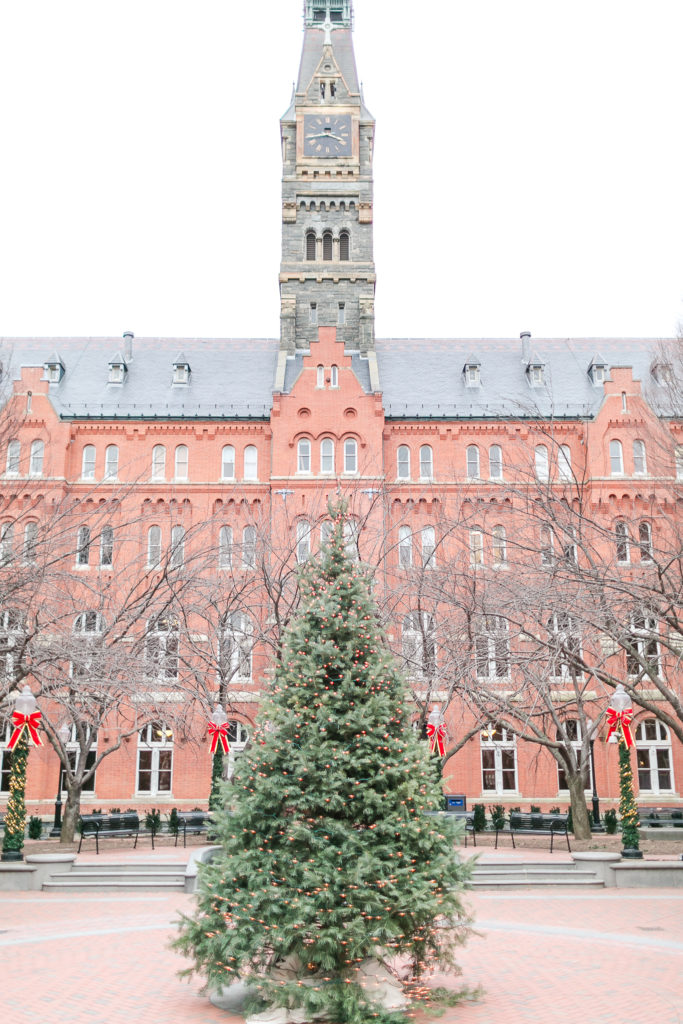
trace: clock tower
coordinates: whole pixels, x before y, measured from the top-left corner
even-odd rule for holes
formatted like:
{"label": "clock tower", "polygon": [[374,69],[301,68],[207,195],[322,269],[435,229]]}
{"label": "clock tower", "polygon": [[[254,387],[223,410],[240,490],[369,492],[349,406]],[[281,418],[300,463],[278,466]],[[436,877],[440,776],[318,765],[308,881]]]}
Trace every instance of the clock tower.
{"label": "clock tower", "polygon": [[372,166],[375,122],[364,104],[355,61],[352,36],[353,0],[305,0],[305,32],[298,80],[290,107],[281,120],[283,171],[282,200],[282,257],[280,271],[281,317],[281,351],[292,354],[318,340],[318,326],[336,326],[338,339],[349,349],[366,354],[374,350],[374,299],[376,278],[373,257],[373,195]]}

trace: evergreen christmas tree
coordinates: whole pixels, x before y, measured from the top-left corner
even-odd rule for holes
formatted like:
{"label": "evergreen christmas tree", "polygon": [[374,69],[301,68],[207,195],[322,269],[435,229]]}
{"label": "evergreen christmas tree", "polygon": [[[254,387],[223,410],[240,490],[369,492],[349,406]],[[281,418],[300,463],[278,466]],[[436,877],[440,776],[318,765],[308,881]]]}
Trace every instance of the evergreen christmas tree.
{"label": "evergreen christmas tree", "polygon": [[204,975],[214,990],[243,977],[265,1006],[288,1008],[279,1018],[294,1022],[322,1019],[350,1024],[395,1020],[372,996],[378,991],[360,983],[370,961],[382,973],[387,958],[408,965],[415,992],[432,966],[454,967],[454,950],[466,937],[468,921],[460,894],[469,871],[456,858],[452,831],[424,812],[442,808],[441,789],[435,783],[428,747],[411,727],[406,687],[389,652],[383,646],[366,577],[345,551],[343,506],[330,508],[335,526],[320,558],[303,569],[301,609],[284,640],[283,655],[252,746],[236,766],[232,805],[214,814],[222,854],[201,870],[196,917],[183,919],[176,946],[195,961],[192,970]]}

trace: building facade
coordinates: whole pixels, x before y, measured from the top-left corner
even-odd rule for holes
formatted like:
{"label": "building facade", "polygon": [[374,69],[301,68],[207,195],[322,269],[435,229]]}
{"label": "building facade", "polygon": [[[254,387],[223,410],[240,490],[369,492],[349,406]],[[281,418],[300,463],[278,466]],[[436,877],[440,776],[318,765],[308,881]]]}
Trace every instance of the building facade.
{"label": "building facade", "polygon": [[[280,339],[3,339],[4,424],[0,438],[0,618],[5,694],[24,681],[31,685],[71,767],[98,765],[84,787],[84,807],[205,807],[212,775],[205,728],[217,699],[229,711],[232,759],[244,749],[277,655],[279,635],[296,605],[296,568],[325,542],[328,500],[342,494],[349,501],[349,548],[372,572],[383,628],[410,681],[418,728],[436,706],[447,724],[444,788],[483,803],[567,805],[572,764],[583,763],[587,791],[593,789],[587,734],[602,719],[613,685],[624,680],[637,698],[634,721],[640,802],[680,804],[683,774],[679,607],[683,432],[667,350],[652,339],[375,339],[372,178],[374,120],[365,106],[354,61],[351,0],[307,0],[300,76],[281,124],[283,164]],[[31,754],[27,796],[31,812],[48,814],[62,775],[52,745]],[[594,780],[601,799],[618,799],[617,749],[595,731]],[[4,726],[0,804],[6,797],[10,759]]]}

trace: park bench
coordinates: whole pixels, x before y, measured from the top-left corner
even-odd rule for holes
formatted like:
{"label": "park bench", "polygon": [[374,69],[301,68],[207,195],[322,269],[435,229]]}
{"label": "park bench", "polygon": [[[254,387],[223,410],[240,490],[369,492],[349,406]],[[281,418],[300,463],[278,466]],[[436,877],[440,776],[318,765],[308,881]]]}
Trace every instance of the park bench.
{"label": "park bench", "polygon": [[638,810],[641,828],[679,828],[683,829],[683,807],[666,807],[640,806]]}
{"label": "park bench", "polygon": [[[140,834],[140,822],[137,813],[125,812],[127,813],[97,814],[88,814],[80,816],[80,840],[78,850],[80,852],[83,840],[91,837],[95,838],[97,855],[99,853],[99,839],[112,838],[135,837],[134,849],[136,848],[138,838]],[[152,847],[154,850],[154,841],[155,829],[151,829],[149,833],[152,838]]]}
{"label": "park bench", "polygon": [[472,836],[474,846],[476,847],[476,834],[474,826],[474,811],[460,810],[446,812],[459,821],[463,821],[465,826],[465,847],[467,847],[468,839],[468,834]]}
{"label": "park bench", "polygon": [[568,833],[568,814],[556,813],[539,813],[535,812],[527,813],[512,811],[509,817],[509,826],[496,828],[496,837],[495,846],[497,850],[499,834],[507,834],[511,836],[513,848],[515,848],[515,835],[536,836],[550,836],[550,852],[552,852],[555,835],[565,835],[569,852],[571,852]]}
{"label": "park bench", "polygon": [[212,823],[210,813],[197,811],[195,812],[186,812],[178,814],[178,830],[176,834],[175,844],[177,847],[179,835],[182,833],[183,837],[183,845],[186,846],[186,841],[187,835],[200,834],[207,832]]}

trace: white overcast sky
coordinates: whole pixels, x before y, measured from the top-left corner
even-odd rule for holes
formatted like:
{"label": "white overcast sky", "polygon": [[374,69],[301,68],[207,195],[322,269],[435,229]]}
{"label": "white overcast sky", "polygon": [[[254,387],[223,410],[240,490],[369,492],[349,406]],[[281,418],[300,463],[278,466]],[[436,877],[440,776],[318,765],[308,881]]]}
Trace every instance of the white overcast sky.
{"label": "white overcast sky", "polygon": [[[375,252],[378,275],[376,316],[378,337],[515,336],[527,328],[537,336],[672,336],[683,316],[683,160],[681,52],[683,0],[356,0],[356,55],[368,107],[377,119],[375,174]],[[279,118],[288,106],[302,41],[302,0],[0,0],[0,335],[119,335],[128,328],[139,336],[276,337],[279,331],[280,175]]]}

